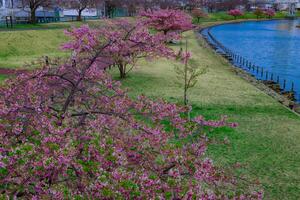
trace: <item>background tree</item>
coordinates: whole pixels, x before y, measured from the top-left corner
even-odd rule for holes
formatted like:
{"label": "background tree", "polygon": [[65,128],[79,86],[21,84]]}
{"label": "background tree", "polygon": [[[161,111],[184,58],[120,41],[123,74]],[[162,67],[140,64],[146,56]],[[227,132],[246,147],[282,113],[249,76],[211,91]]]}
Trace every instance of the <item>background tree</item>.
{"label": "background tree", "polygon": [[201,18],[205,18],[208,17],[208,14],[206,13],[202,10],[198,8],[194,8],[192,11],[192,13],[193,17],[197,19],[198,24],[199,23]]}
{"label": "background tree", "polygon": [[55,5],[53,0],[22,0],[22,5],[23,9],[25,9],[29,8],[30,10],[30,18],[29,22],[32,24],[35,24],[37,21],[36,16],[36,12],[38,8],[43,7],[43,8],[52,7],[54,5]]}
{"label": "background tree", "polygon": [[243,14],[243,12],[241,10],[237,9],[233,9],[229,11],[228,14],[229,15],[233,16],[236,20],[238,16],[242,16]]}
{"label": "background tree", "polygon": [[181,32],[189,30],[193,28],[192,21],[191,17],[183,11],[170,9],[160,9],[158,10],[149,10],[141,13],[140,15],[145,18],[144,23],[148,26],[162,32],[166,35],[171,32]]}
{"label": "background tree", "polygon": [[78,15],[77,16],[77,21],[82,21],[82,12],[86,9],[91,8],[95,8],[100,4],[104,2],[101,0],[61,0],[60,2],[59,0],[61,6],[68,8],[74,9],[76,10]]}
{"label": "background tree", "polygon": [[114,44],[109,48],[105,50],[107,57],[110,57],[111,65],[117,67],[120,73],[120,78],[125,78],[128,73],[134,68],[138,60],[142,58],[150,58],[162,56],[165,57],[172,57],[174,54],[172,49],[166,46],[166,36],[160,33],[151,34],[146,25],[142,21],[130,22],[127,20],[122,19],[120,20],[115,20],[112,22],[107,22],[105,27],[99,30],[98,35],[99,41],[107,41],[114,40]]}
{"label": "background tree", "polygon": [[199,9],[205,7],[207,7],[208,1],[206,0],[188,0],[187,3],[192,9]]}
{"label": "background tree", "polygon": [[133,4],[133,2],[131,5],[130,3],[127,7],[128,11],[128,15],[131,16],[136,16],[138,7],[136,7],[138,6]]}
{"label": "background tree", "polygon": [[264,14],[264,11],[262,9],[258,8],[252,13],[257,17],[257,19],[261,18]]}
{"label": "background tree", "polygon": [[275,16],[276,13],[275,13],[274,9],[267,9],[264,11],[264,15],[265,15],[270,19]]}
{"label": "background tree", "polygon": [[106,13],[106,17],[111,18],[113,18],[115,15],[116,10],[117,6],[120,6],[121,5],[120,1],[116,0],[105,0],[105,7]]}

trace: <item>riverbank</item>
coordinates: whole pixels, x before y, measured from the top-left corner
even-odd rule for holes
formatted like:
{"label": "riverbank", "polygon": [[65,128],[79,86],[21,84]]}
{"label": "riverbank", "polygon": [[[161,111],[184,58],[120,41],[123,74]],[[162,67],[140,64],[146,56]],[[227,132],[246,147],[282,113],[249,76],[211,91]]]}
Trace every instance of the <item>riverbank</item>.
{"label": "riverbank", "polygon": [[[246,12],[241,16],[239,16],[236,20],[234,16],[228,15],[228,13],[226,12],[218,12],[216,13],[208,13],[208,16],[204,18],[200,18],[198,22],[198,19],[194,19],[194,23],[197,24],[202,24],[214,22],[223,22],[230,21],[245,20],[249,20],[253,19],[254,20],[258,20],[269,19],[269,18],[265,16],[261,16],[257,17],[253,12]],[[284,11],[280,11],[282,12],[276,12],[272,19],[284,19],[288,17],[288,12]],[[300,12],[298,11],[295,16],[296,17],[300,17]]]}
{"label": "riverbank", "polygon": [[[206,25],[204,28],[202,27],[199,32],[201,32],[204,37],[206,41],[211,47],[213,49],[222,56],[227,59],[228,62],[232,64],[237,74],[254,85],[261,90],[272,97],[276,100],[281,103],[285,106],[298,114],[300,113],[300,104],[295,101],[295,92],[293,91],[284,90],[284,88],[281,88],[280,84],[276,83],[273,78],[273,73],[272,75],[272,79],[269,75],[270,80],[264,80],[256,79],[254,75],[250,72],[242,69],[239,63],[241,59],[240,60],[240,55],[233,55],[229,52],[234,49],[229,50],[222,44],[210,33],[210,29],[214,27],[226,24],[230,24],[241,23],[252,21],[263,21],[261,20],[240,20],[236,21],[232,21],[223,23],[217,23]],[[259,71],[259,67],[255,67],[255,71]],[[269,20],[262,20],[265,21],[271,21]],[[249,67],[247,61],[247,67]],[[206,35],[204,30],[206,30]],[[252,61],[250,59],[250,64]],[[262,76],[260,72],[258,73]],[[225,51],[225,54],[222,52]],[[237,61],[237,57],[239,57],[238,59]],[[267,71],[262,69],[263,71]],[[278,78],[279,81],[279,75]]]}

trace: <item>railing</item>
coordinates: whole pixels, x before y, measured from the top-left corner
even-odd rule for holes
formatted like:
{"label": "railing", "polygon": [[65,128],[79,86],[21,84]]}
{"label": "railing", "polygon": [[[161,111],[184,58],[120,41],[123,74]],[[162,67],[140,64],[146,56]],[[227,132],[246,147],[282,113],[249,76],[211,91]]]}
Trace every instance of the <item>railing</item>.
{"label": "railing", "polygon": [[[61,22],[72,22],[77,20],[77,16],[67,16],[63,17],[37,17],[37,23],[44,23]],[[29,19],[27,18],[23,18],[13,19],[10,21],[4,18],[5,19],[0,19],[0,27],[6,27],[11,28],[11,24],[13,26],[17,24],[27,24],[29,23]],[[83,16],[82,19],[82,21],[93,20],[99,19],[101,18],[97,16],[89,17]]]}
{"label": "railing", "polygon": [[[295,101],[300,102],[300,94],[297,94],[295,90],[295,86],[294,82],[281,77],[280,75],[270,72],[264,68],[254,64],[254,63],[229,49],[216,39],[210,32],[211,28],[209,28],[201,31],[202,34],[207,41],[215,50],[226,58],[235,66],[242,69],[259,80],[263,81],[264,83],[277,92],[283,94],[288,94],[288,98]],[[206,30],[207,36],[205,33]]]}

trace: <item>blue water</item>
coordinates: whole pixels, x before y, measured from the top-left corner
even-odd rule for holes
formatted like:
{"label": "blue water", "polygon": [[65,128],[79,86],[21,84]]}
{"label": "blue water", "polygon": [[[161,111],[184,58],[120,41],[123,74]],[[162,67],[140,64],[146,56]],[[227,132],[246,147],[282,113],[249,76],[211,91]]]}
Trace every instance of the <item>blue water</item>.
{"label": "blue water", "polygon": [[262,67],[269,72],[280,76],[282,80],[287,79],[287,88],[291,87],[291,83],[294,82],[298,102],[300,98],[300,28],[295,27],[300,24],[300,20],[278,20],[254,22],[246,22],[234,24],[229,24],[213,27],[210,32],[214,37],[226,47],[236,53],[242,56],[256,65]]}

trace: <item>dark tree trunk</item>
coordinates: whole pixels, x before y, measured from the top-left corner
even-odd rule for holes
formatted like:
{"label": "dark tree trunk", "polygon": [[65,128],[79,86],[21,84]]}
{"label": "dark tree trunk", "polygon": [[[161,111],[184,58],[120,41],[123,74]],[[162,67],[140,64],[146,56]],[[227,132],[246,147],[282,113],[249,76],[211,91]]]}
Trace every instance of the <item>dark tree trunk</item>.
{"label": "dark tree trunk", "polygon": [[37,22],[36,17],[36,8],[31,8],[30,13],[30,22],[31,24],[35,24]]}
{"label": "dark tree trunk", "polygon": [[120,78],[122,79],[126,78],[126,66],[122,64],[119,64],[118,67],[120,74]]}
{"label": "dark tree trunk", "polygon": [[81,9],[79,10],[78,11],[77,21],[82,21],[82,11],[84,10]]}

